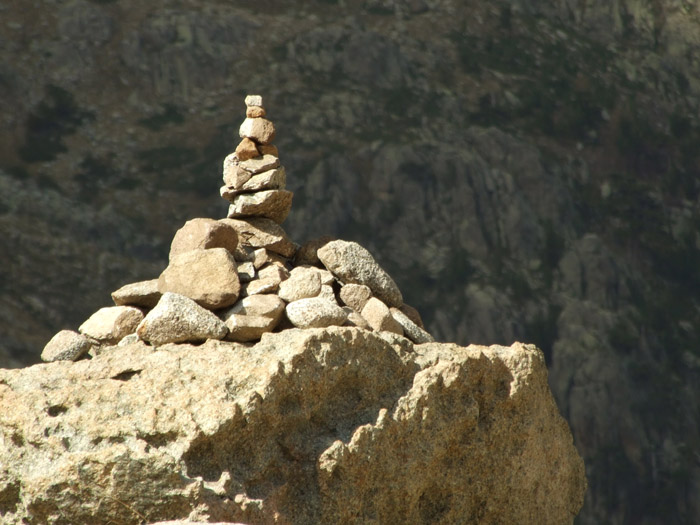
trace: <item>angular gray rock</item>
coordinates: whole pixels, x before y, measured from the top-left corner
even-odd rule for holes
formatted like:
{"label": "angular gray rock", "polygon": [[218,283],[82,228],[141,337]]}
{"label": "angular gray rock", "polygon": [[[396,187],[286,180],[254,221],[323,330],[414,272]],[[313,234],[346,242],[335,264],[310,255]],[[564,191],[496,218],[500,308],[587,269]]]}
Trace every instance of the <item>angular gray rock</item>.
{"label": "angular gray rock", "polygon": [[101,308],[86,320],[79,328],[80,333],[103,343],[116,343],[125,336],[136,331],[135,330],[144,317],[142,311],[135,307],[129,306],[113,306]]}
{"label": "angular gray rock", "polygon": [[57,361],[74,361],[88,353],[94,343],[89,339],[83,335],[71,330],[60,330],[45,346],[41,355],[41,359],[48,362]]}
{"label": "angular gray rock", "polygon": [[174,256],[167,268],[161,274],[158,281],[158,288],[161,293],[172,292],[187,296],[206,308],[217,309],[232,305],[238,299],[240,292],[240,283],[237,273],[237,264],[231,252],[223,248],[212,248],[212,249],[188,251]]}
{"label": "angular gray rock", "polygon": [[225,186],[236,190],[241,189],[243,185],[255,175],[264,172],[272,170],[280,166],[280,161],[275,155],[266,154],[243,161],[239,160],[235,152],[225,158],[223,165],[223,179]]}
{"label": "angular gray rock", "polygon": [[199,346],[170,344],[154,348],[141,343],[109,348],[92,360],[50,363],[18,370],[0,370],[0,406],[22,410],[0,410],[0,490],[4,525],[34,524],[151,523],[165,520],[264,523],[570,523],[582,504],[586,486],[584,466],[549,391],[543,354],[532,346],[492,347],[431,344],[413,347],[404,337],[393,344],[367,330],[333,327],[268,334],[254,346],[210,340]]}
{"label": "angular gray rock", "polygon": [[156,305],[162,294],[158,290],[158,279],[152,279],[150,280],[142,281],[125,285],[112,293],[111,296],[115,304],[119,306],[138,306],[151,309]]}
{"label": "angular gray rock", "polygon": [[434,338],[426,331],[417,325],[404,313],[400,310],[392,307],[390,310],[392,316],[402,327],[404,335],[416,344],[420,344],[434,342]]}
{"label": "angular gray rock", "polygon": [[195,218],[186,222],[184,226],[177,231],[172,241],[168,260],[172,260],[174,256],[193,250],[216,248],[225,248],[233,254],[236,250],[238,242],[238,236],[235,229],[229,225],[213,219],[207,218]]}
{"label": "angular gray rock", "polygon": [[337,305],[323,298],[315,297],[302,299],[289,303],[286,307],[286,311],[287,317],[292,324],[299,328],[321,328],[331,326],[342,326],[347,319],[347,313]]}
{"label": "angular gray rock", "polygon": [[228,212],[228,218],[254,217],[261,217],[268,218],[279,224],[285,220],[291,209],[293,196],[292,192],[285,190],[266,190],[254,193],[239,194],[234,196]]}
{"label": "angular gray rock", "polygon": [[283,228],[271,219],[260,217],[249,217],[244,220],[227,218],[218,221],[230,225],[237,231],[239,238],[239,242],[243,245],[254,249],[263,248],[288,258],[293,257],[296,251],[296,246],[287,235]]}
{"label": "angular gray rock", "polygon": [[192,342],[199,342],[208,339],[223,339],[228,333],[225,323],[215,315],[184,295],[166,292],[154,309],[149,312],[138,327],[137,334],[143,340],[157,346],[169,343]]}
{"label": "angular gray rock", "polygon": [[377,331],[388,331],[399,335],[403,335],[403,329],[401,325],[392,315],[390,310],[382,301],[375,297],[373,297],[368,300],[360,313],[372,328]]}
{"label": "angular gray rock", "polygon": [[254,192],[275,189],[285,189],[286,179],[285,171],[283,167],[267,171],[251,177],[238,188],[232,188],[228,186],[222,186],[220,190],[221,197],[233,203],[236,199],[236,196],[242,193]]}
{"label": "angular gray rock", "polygon": [[389,306],[400,307],[403,303],[403,297],[398,287],[391,277],[382,269],[370,253],[356,242],[337,240],[329,242],[317,250],[318,257],[325,267],[335,275],[344,284],[353,283],[366,285],[372,290],[373,294]]}
{"label": "angular gray rock", "polygon": [[281,282],[278,294],[280,298],[289,303],[304,298],[315,297],[320,293],[322,285],[320,275],[315,269],[302,267],[296,267],[290,271],[289,278]]}

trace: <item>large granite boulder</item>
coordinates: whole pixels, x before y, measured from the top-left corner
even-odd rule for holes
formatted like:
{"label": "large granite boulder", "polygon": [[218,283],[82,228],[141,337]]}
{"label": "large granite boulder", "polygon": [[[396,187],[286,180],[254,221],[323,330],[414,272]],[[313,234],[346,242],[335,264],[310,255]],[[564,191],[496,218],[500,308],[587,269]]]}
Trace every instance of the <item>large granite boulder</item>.
{"label": "large granite boulder", "polygon": [[198,346],[174,343],[152,348],[141,342],[105,349],[91,360],[54,362],[18,370],[0,370],[0,406],[23,408],[0,411],[0,508],[3,524],[150,523],[167,520],[258,523],[571,523],[582,504],[586,483],[583,464],[550,394],[543,354],[534,347],[517,343],[510,347],[464,347],[434,343],[413,346],[407,339],[385,332],[378,334],[357,328],[335,327],[266,334],[255,346],[212,340]]}

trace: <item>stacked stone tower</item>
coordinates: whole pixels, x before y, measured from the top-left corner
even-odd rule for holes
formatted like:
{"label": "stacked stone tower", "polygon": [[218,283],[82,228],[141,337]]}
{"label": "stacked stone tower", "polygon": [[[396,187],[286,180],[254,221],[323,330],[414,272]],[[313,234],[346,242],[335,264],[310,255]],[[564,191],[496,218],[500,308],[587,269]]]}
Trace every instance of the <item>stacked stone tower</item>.
{"label": "stacked stone tower", "polygon": [[108,347],[129,344],[140,340],[155,346],[171,343],[195,343],[210,339],[222,339],[242,343],[257,341],[266,333],[292,328],[318,328],[347,325],[408,338],[417,344],[432,341],[415,309],[405,305],[399,288],[368,251],[356,243],[326,238],[309,242],[300,247],[291,241],[281,225],[290,212],[293,194],[286,189],[286,174],[274,145],[275,127],[267,118],[261,96],[246,96],[246,117],[239,130],[241,141],[233,152],[224,159],[221,196],[230,203],[227,217],[222,219],[198,218],[189,221],[177,231],[171,245],[168,265],[157,279],[128,284],[111,294],[115,305],[100,309],[81,325],[78,332],[63,329],[47,344],[42,355],[43,360],[74,360],[99,353]]}

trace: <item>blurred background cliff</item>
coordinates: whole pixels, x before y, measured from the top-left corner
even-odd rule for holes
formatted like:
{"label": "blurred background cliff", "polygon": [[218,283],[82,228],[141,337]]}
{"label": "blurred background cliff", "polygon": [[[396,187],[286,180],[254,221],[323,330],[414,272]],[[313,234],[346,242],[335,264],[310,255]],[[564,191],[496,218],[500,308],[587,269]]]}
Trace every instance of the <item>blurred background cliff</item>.
{"label": "blurred background cliff", "polygon": [[551,387],[585,460],[590,487],[578,524],[700,523],[700,181],[700,6],[691,0],[459,0],[320,0],[307,2],[198,0],[5,0],[0,11],[0,367],[35,364],[45,343],[61,328],[75,329],[97,308],[111,304],[109,293],[127,282],[155,278],[165,266],[172,234],[190,217],[225,217],[226,203],[218,196],[223,158],[236,146],[246,93],[261,93],[278,134],[277,143],[295,199],[285,229],[298,243],[325,234],[362,243],[381,261],[438,340],[481,344],[531,342],[543,349],[549,366]]}

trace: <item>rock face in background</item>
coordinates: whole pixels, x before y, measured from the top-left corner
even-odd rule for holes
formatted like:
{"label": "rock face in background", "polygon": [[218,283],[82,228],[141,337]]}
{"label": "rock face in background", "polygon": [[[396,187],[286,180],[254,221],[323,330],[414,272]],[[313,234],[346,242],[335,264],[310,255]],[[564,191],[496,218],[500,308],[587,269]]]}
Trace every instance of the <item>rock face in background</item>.
{"label": "rock face in background", "polygon": [[106,349],[91,361],[49,363],[15,371],[0,370],[0,406],[24,406],[26,410],[0,411],[0,505],[4,523],[138,523],[177,519],[255,523],[570,523],[581,506],[586,485],[583,464],[549,390],[543,354],[532,346],[516,344],[510,347],[465,347],[435,343],[414,346],[402,337],[390,342],[380,335],[358,328],[332,327],[267,334],[254,346],[211,340],[200,346],[170,344],[154,348],[141,343]]}
{"label": "rock face in background", "polygon": [[169,244],[178,226],[195,217],[224,215],[214,173],[239,136],[241,95],[262,92],[270,104],[296,203],[284,227],[297,242],[327,234],[361,243],[397,281],[406,301],[424,312],[427,330],[441,339],[489,344],[534,341],[545,351],[554,396],[586,461],[590,486],[580,523],[700,522],[697,494],[700,472],[693,452],[700,447],[698,416],[700,345],[697,299],[700,295],[698,128],[700,81],[697,6],[689,2],[626,0],[618,2],[491,2],[350,0],[343,3],[311,2],[302,8],[275,1],[257,2],[249,9],[216,2],[196,10],[163,0],[146,3],[77,1],[52,7],[16,3],[0,6],[0,120],[0,352],[7,367],[38,361],[41,349],[57,330],[77,327],[94,311],[109,304],[109,293],[125,284],[157,278],[167,262]]}

